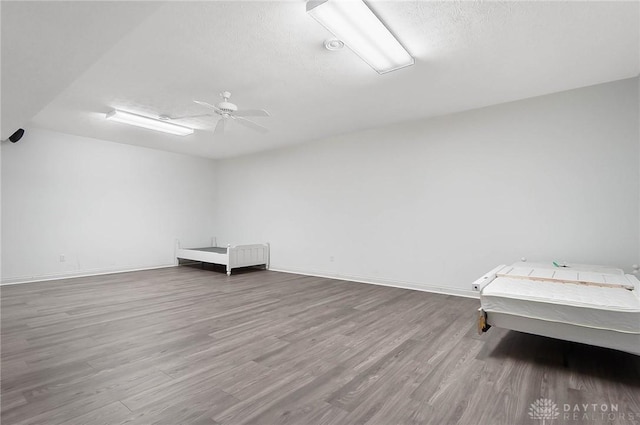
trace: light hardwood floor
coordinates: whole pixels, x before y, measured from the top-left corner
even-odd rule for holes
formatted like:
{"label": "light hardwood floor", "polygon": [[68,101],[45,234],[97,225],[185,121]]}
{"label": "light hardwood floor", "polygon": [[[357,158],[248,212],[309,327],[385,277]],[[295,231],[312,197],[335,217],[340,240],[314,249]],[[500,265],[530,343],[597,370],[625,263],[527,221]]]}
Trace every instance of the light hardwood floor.
{"label": "light hardwood floor", "polygon": [[[497,329],[478,337],[474,330],[478,300],[260,270],[242,270],[228,278],[220,269],[183,267],[1,287],[2,373],[2,424],[291,424],[366,424],[371,425],[418,424],[542,424],[528,416],[530,404],[541,397],[553,400],[560,408],[560,417],[546,424],[640,424],[640,356]],[[618,405],[614,420],[588,408],[589,417],[564,418],[564,404]]]}

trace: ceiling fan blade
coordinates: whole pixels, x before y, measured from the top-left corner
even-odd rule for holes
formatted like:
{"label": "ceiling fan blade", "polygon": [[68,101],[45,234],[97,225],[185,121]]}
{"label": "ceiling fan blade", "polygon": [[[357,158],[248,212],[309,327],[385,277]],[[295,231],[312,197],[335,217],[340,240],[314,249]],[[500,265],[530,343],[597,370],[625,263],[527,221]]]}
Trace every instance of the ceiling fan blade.
{"label": "ceiling fan blade", "polygon": [[202,101],[194,100],[194,103],[198,104],[202,106],[210,108],[216,111],[216,112],[221,111],[217,107],[209,103]]}
{"label": "ceiling fan blade", "polygon": [[224,134],[226,119],[221,117],[218,121],[214,130],[214,135],[219,136],[217,135],[222,135]]}
{"label": "ceiling fan blade", "polygon": [[234,113],[235,116],[240,117],[267,117],[271,115],[265,110],[261,109],[245,109],[243,110],[239,110]]}
{"label": "ceiling fan blade", "polygon": [[242,117],[238,116],[232,116],[237,122],[243,125],[259,132],[264,133],[268,132],[268,129],[254,122]]}

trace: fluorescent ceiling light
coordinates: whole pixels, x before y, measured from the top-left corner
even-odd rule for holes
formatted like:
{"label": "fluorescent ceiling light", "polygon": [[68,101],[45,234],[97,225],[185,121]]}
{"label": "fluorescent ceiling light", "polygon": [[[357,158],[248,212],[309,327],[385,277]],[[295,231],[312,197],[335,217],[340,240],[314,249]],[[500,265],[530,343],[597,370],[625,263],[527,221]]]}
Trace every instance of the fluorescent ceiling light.
{"label": "fluorescent ceiling light", "polygon": [[307,12],[322,25],[352,50],[380,74],[385,73],[414,64],[414,60],[406,50],[362,0],[308,0],[307,5]]}
{"label": "fluorescent ceiling light", "polygon": [[189,135],[194,133],[194,129],[159,120],[115,109],[106,114],[106,118],[115,121],[136,126],[171,134],[183,136]]}

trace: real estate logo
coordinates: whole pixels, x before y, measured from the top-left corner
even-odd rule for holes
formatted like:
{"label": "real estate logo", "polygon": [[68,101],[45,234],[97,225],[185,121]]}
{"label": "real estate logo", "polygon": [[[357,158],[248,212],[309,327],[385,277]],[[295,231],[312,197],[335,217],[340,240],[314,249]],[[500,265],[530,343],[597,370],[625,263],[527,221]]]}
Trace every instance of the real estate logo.
{"label": "real estate logo", "polygon": [[535,420],[541,420],[543,425],[545,425],[547,420],[551,421],[557,418],[561,414],[556,404],[550,399],[541,398],[530,404],[528,415]]}
{"label": "real estate logo", "polygon": [[633,411],[621,412],[617,403],[575,403],[573,404],[565,403],[561,405],[563,412],[553,400],[545,398],[539,398],[529,405],[528,416],[535,421],[541,421],[542,425],[550,424],[553,420],[558,419],[562,412],[562,419],[564,422],[586,423],[588,421],[596,421],[600,423],[604,421],[612,422],[618,420],[627,420],[633,422],[640,418],[640,415]]}

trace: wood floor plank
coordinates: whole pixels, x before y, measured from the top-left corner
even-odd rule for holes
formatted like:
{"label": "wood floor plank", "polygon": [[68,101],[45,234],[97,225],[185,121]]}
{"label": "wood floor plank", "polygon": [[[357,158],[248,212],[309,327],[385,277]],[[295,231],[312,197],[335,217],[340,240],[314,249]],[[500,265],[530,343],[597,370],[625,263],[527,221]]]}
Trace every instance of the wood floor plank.
{"label": "wood floor plank", "polygon": [[267,408],[256,412],[252,415],[244,418],[235,416],[232,423],[243,424],[241,423],[256,424],[278,424],[295,423],[300,421],[316,408],[315,405],[322,400],[337,386],[341,386],[353,377],[353,373],[341,366],[337,366],[310,381],[304,385],[299,387],[294,391],[284,396],[275,398],[275,402],[269,404]]}
{"label": "wood floor plank", "polygon": [[156,402],[135,410],[124,420],[115,424],[143,425],[157,424],[170,425],[183,424],[214,425],[218,423],[212,417],[238,403],[238,400],[215,387],[204,386],[199,388],[191,388],[190,390],[178,393],[169,400],[165,399],[160,399]]}
{"label": "wood floor plank", "polygon": [[59,414],[64,417],[59,408],[66,405],[77,405],[75,413],[80,413],[81,410],[90,411],[87,406],[102,406],[124,398],[132,394],[136,394],[149,388],[155,388],[161,384],[171,381],[169,377],[159,371],[149,370],[138,371],[130,369],[125,371],[106,374],[94,375],[89,379],[79,382],[74,385],[65,384],[58,387],[49,387],[45,390],[39,389],[32,392],[25,392],[28,403],[3,412],[2,421],[15,422],[27,421],[34,416],[51,417]]}
{"label": "wood floor plank", "polygon": [[124,406],[121,402],[116,401],[102,407],[68,420],[61,423],[61,425],[84,425],[88,424],[97,425],[111,425],[119,421],[124,420],[130,416],[131,414],[130,410]]}
{"label": "wood floor plank", "polygon": [[[612,420],[589,420],[588,424],[637,424],[640,417],[640,356],[499,329],[478,336],[475,332],[477,300],[322,278],[243,268],[229,278],[220,267],[182,267],[7,286],[0,289],[0,307],[2,424],[75,424],[321,425],[352,424],[375,425],[436,424],[440,425],[533,424],[527,410],[534,400],[545,397],[559,404],[615,404],[621,413]],[[576,424],[575,420],[559,417],[553,423]]]}

